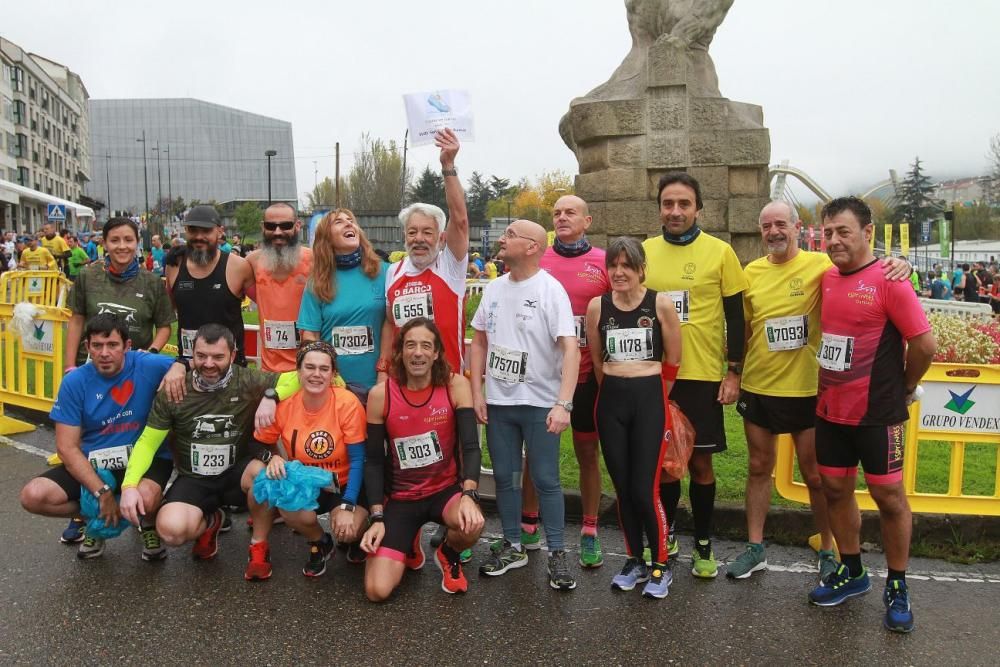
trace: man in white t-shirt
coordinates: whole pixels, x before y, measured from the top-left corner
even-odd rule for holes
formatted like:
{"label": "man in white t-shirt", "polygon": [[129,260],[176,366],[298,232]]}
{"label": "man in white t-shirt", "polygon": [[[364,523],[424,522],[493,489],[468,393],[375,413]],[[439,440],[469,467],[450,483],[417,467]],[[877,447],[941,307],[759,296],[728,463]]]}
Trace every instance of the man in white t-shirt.
{"label": "man in white t-shirt", "polygon": [[[527,564],[527,554],[521,543],[521,492],[522,446],[526,447],[533,483],[538,493],[543,527],[549,552],[548,567],[550,587],[560,590],[572,590],[577,584],[569,572],[564,547],[564,502],[559,475],[560,434],[569,426],[579,367],[579,350],[569,296],[558,281],[538,265],[547,245],[546,231],[533,221],[517,220],[510,224],[500,239],[500,256],[510,271],[487,285],[472,324],[475,330],[470,361],[474,408],[480,422],[485,423],[504,537],[492,545],[489,558],[480,568],[480,573],[494,577]],[[485,395],[481,379],[486,374]]]}
{"label": "man in white t-shirt", "polygon": [[464,303],[469,241],[469,225],[464,191],[455,168],[455,160],[461,144],[449,128],[435,134],[435,143],[440,149],[440,157],[450,220],[437,205],[413,203],[400,212],[399,219],[404,229],[404,240],[407,256],[389,268],[386,275],[386,292],[387,314],[382,335],[382,348],[377,368],[381,382],[392,356],[391,345],[399,328],[408,321],[417,317],[427,317],[435,322],[444,340],[445,356],[453,372],[462,373],[465,324]]}

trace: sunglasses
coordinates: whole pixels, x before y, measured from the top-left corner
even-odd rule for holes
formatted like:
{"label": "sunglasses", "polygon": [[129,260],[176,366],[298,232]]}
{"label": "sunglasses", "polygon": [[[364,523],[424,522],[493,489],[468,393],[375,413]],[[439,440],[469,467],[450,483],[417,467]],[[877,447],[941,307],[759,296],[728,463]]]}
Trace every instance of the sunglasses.
{"label": "sunglasses", "polygon": [[293,221],[288,221],[284,222],[264,222],[262,223],[265,230],[270,231],[275,231],[280,228],[283,231],[289,231],[293,229],[296,223]]}

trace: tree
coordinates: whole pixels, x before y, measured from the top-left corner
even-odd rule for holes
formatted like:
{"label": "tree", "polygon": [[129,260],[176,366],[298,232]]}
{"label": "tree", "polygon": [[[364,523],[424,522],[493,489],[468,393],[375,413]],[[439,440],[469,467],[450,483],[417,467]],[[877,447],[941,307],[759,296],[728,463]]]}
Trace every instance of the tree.
{"label": "tree", "polygon": [[923,221],[936,218],[942,209],[941,202],[932,197],[934,187],[929,176],[922,171],[919,157],[916,157],[910,170],[900,185],[896,195],[895,220],[910,227],[910,237],[913,238],[914,227],[918,228]]}
{"label": "tree", "polygon": [[507,180],[494,177],[491,183],[491,189],[496,181],[500,181],[505,195],[491,200],[487,207],[487,217],[508,217],[508,208],[511,217],[532,220],[544,225],[550,221],[552,208],[560,196],[574,193],[572,178],[560,170],[543,173],[534,183],[523,177],[516,186],[510,186]]}
{"label": "tree", "polygon": [[311,192],[307,193],[308,205],[311,210],[336,207],[336,188],[332,179],[327,177],[317,184]]}
{"label": "tree", "polygon": [[492,200],[499,200],[505,198],[509,193],[510,188],[511,188],[509,179],[502,178],[495,175],[492,175],[489,182],[489,186]]}
{"label": "tree", "polygon": [[247,201],[239,205],[234,212],[235,225],[239,234],[243,237],[257,233],[260,228],[260,224],[263,219],[263,212],[257,203],[251,201]]}
{"label": "tree", "polygon": [[424,170],[417,181],[407,194],[407,201],[411,203],[416,202],[431,204],[441,207],[443,210],[447,210],[447,206],[444,188],[444,181],[443,176],[435,172],[432,172],[428,166]]}
{"label": "tree", "polygon": [[492,192],[489,181],[485,180],[483,176],[478,172],[474,171],[469,180],[467,188],[467,206],[470,222],[477,223],[486,221],[487,208],[492,196]]}
{"label": "tree", "polygon": [[984,197],[987,203],[991,205],[997,205],[1000,201],[1000,132],[991,138],[987,155],[990,165],[990,173],[983,179],[984,187]]}
{"label": "tree", "polygon": [[412,177],[411,169],[403,170],[402,155],[395,141],[384,142],[380,139],[373,139],[367,134],[362,134],[360,147],[356,154],[354,163],[346,179],[346,188],[342,187],[341,204],[355,211],[377,211],[400,210],[401,201]]}

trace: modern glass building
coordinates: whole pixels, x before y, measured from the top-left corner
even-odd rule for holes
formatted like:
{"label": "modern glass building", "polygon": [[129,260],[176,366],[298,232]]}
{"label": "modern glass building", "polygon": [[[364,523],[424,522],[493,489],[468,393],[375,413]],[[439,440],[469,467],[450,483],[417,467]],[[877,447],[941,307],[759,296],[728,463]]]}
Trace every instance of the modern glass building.
{"label": "modern glass building", "polygon": [[140,215],[148,208],[155,212],[158,199],[168,198],[222,203],[244,200],[268,202],[268,166],[270,161],[271,200],[296,203],[297,196],[291,123],[220,105],[188,98],[177,99],[118,99],[90,100],[91,178],[85,189],[86,195],[109,204],[102,213],[106,217],[108,209]]}

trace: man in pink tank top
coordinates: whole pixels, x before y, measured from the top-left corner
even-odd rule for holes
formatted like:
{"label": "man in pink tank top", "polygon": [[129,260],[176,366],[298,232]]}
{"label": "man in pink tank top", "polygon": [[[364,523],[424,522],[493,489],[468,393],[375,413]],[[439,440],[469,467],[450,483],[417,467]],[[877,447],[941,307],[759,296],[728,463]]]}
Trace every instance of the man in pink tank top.
{"label": "man in pink tank top", "polygon": [[258,305],[261,346],[259,350],[262,370],[272,372],[284,372],[296,369],[296,354],[299,344],[295,325],[302,297],[312,266],[312,250],[299,245],[301,222],[292,206],[284,202],[272,204],[265,210],[262,224],[263,246],[249,255],[247,259],[254,271],[256,289],[249,295]]}

